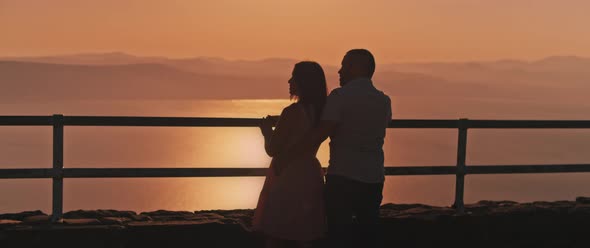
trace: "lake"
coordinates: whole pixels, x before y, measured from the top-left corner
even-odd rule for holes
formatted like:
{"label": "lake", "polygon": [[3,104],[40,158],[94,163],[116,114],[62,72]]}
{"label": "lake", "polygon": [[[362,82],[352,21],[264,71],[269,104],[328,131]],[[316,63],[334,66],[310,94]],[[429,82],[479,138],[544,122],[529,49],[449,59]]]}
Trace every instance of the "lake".
{"label": "lake", "polygon": [[[270,160],[263,150],[263,139],[258,128],[155,127],[66,127],[65,128],[64,155],[64,168],[168,167],[268,167]],[[110,209],[148,211],[160,209],[176,210],[225,209],[251,208],[255,206],[264,177],[236,177],[230,178],[69,179],[64,179],[64,211],[80,209]],[[53,114],[76,115],[210,117],[236,117],[259,118],[268,114],[277,115],[291,102],[287,100],[231,100],[95,101],[90,100],[25,103],[0,103],[0,115],[49,115]],[[467,165],[579,163],[589,163],[590,156],[590,130],[470,130],[468,138]],[[392,96],[393,118],[410,119],[588,119],[590,103],[574,101],[549,102],[542,99],[429,98],[405,96],[399,97]],[[467,175],[465,201],[494,200],[538,201],[543,200],[570,200],[579,195],[590,195],[590,173],[565,174]],[[388,129],[385,146],[385,166],[455,165],[457,130],[443,129]],[[0,131],[0,168],[50,168],[52,161],[52,127],[13,127],[1,126]],[[454,176],[390,176],[386,179],[383,202],[408,203],[420,203],[443,206],[452,204],[454,197]],[[2,179],[0,183],[0,213],[40,209],[48,214],[51,210],[51,179]],[[328,165],[328,146],[326,141],[321,148],[318,156],[324,167]]]}

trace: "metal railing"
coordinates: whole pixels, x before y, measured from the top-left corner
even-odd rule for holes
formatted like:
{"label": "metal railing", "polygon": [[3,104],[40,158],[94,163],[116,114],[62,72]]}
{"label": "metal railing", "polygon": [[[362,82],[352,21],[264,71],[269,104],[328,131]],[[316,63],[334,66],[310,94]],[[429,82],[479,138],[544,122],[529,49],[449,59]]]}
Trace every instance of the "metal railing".
{"label": "metal railing", "polygon": [[[0,169],[0,179],[52,178],[53,182],[52,213],[52,221],[58,221],[63,215],[63,178],[135,178],[158,177],[229,177],[264,176],[267,168],[64,168],[63,155],[64,126],[122,126],[177,127],[258,127],[261,119],[251,118],[196,118],[174,117],[112,117],[66,116],[57,114],[52,116],[0,116],[0,126],[53,126],[53,168],[19,169]],[[464,212],[464,176],[470,174],[546,173],[590,172],[590,164],[556,164],[534,165],[486,165],[466,166],[467,133],[468,129],[537,129],[541,128],[562,129],[583,129],[590,128],[590,121],[584,120],[476,120],[461,119],[457,120],[392,120],[388,128],[418,128],[441,129],[458,129],[458,145],[456,166],[433,166],[385,167],[385,175],[456,175],[455,194],[454,206],[459,214]]]}

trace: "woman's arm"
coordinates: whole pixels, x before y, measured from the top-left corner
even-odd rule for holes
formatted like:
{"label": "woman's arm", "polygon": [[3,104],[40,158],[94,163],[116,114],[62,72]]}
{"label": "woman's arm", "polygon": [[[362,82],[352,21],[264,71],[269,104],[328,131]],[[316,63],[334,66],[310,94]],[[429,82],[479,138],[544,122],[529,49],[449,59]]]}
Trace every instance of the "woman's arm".
{"label": "woman's arm", "polygon": [[270,157],[274,157],[284,150],[289,141],[289,136],[293,129],[299,117],[296,115],[299,115],[295,105],[291,105],[283,109],[275,128],[273,132],[267,132],[267,135],[264,136],[265,140],[265,148],[266,152]]}

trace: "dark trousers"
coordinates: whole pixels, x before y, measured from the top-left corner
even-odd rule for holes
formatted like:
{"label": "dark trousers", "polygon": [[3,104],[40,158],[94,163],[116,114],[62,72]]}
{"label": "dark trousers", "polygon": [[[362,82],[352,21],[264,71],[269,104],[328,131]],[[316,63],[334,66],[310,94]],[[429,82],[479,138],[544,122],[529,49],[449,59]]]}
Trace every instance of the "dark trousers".
{"label": "dark trousers", "polygon": [[379,209],[382,199],[383,183],[365,183],[335,175],[326,175],[326,181],[325,194],[328,235],[327,240],[330,248],[361,247],[371,248],[376,247],[382,247],[382,242],[381,231],[379,225]]}

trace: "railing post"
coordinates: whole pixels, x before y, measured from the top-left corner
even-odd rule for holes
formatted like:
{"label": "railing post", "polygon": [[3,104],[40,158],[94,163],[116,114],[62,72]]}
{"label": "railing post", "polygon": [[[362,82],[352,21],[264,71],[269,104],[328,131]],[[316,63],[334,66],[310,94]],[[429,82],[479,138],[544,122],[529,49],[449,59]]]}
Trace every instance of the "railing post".
{"label": "railing post", "polygon": [[63,153],[64,124],[64,120],[63,115],[55,114],[52,119],[53,125],[53,170],[54,174],[53,179],[52,211],[51,222],[58,222],[61,220],[63,212]]}
{"label": "railing post", "polygon": [[466,155],[467,139],[468,119],[459,119],[458,141],[457,160],[456,183],[455,197],[455,201],[453,205],[459,215],[464,213],[464,178],[466,174]]}

